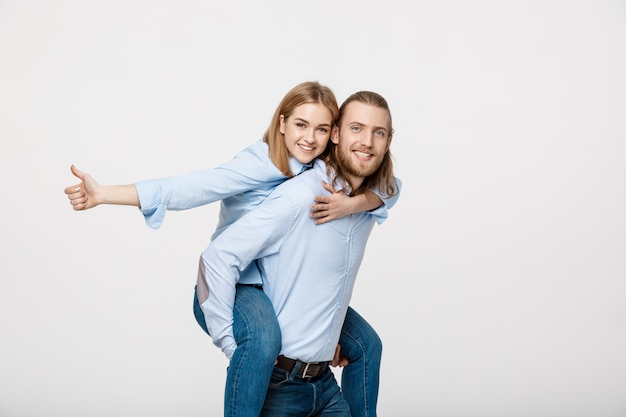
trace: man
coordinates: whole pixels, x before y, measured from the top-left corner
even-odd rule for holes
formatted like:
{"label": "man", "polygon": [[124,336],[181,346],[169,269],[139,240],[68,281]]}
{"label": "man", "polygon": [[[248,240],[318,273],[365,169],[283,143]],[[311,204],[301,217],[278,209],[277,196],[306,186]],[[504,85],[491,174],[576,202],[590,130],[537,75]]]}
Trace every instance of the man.
{"label": "man", "polygon": [[202,305],[209,332],[218,347],[234,344],[232,324],[235,289],[241,271],[255,259],[263,277],[263,288],[273,305],[282,332],[282,348],[276,364],[262,414],[270,416],[329,415],[350,417],[350,410],[329,367],[333,359],[358,269],[365,251],[366,243],[375,221],[369,213],[358,213],[319,226],[310,220],[310,203],[314,197],[325,193],[323,182],[331,183],[334,188],[355,196],[372,188],[390,196],[398,193],[400,184],[394,179],[389,149],[393,132],[390,110],[384,98],[374,92],[358,92],[349,97],[341,107],[337,125],[333,128],[328,156],[322,161],[317,161],[313,168],[282,184],[260,205],[224,231],[202,254],[200,273],[206,279],[210,296]]}

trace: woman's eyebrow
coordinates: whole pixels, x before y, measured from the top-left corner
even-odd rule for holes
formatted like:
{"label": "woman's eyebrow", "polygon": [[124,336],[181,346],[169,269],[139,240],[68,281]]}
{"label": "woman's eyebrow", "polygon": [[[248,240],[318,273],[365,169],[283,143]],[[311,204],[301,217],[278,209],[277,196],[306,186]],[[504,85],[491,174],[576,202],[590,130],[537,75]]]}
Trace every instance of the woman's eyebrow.
{"label": "woman's eyebrow", "polygon": [[[299,117],[294,117],[294,120],[300,121],[306,123],[306,124],[310,124],[311,123],[307,120]],[[326,126],[330,127],[332,125],[329,123],[322,123],[317,126]]]}

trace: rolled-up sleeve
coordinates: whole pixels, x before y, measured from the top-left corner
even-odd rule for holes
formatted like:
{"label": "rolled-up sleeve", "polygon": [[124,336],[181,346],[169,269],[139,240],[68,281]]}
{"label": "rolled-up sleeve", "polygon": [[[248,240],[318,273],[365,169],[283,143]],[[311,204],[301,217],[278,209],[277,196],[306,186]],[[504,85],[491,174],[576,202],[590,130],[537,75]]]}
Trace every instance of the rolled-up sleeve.
{"label": "rolled-up sleeve", "polygon": [[370,213],[374,218],[377,224],[381,224],[387,219],[388,215],[388,210],[392,208],[396,203],[399,197],[402,186],[402,182],[399,178],[395,178],[397,185],[397,193],[392,196],[383,196],[378,189],[371,190],[382,200],[383,204],[374,210],[370,211]]}

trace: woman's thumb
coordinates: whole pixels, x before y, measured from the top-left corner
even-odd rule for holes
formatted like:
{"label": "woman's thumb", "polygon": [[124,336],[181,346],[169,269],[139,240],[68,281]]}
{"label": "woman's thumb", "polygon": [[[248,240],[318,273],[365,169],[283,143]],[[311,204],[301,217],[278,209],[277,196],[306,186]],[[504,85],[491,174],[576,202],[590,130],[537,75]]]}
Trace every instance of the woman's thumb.
{"label": "woman's thumb", "polygon": [[71,171],[73,175],[82,180],[84,180],[85,174],[81,171],[77,169],[74,165],[71,165]]}

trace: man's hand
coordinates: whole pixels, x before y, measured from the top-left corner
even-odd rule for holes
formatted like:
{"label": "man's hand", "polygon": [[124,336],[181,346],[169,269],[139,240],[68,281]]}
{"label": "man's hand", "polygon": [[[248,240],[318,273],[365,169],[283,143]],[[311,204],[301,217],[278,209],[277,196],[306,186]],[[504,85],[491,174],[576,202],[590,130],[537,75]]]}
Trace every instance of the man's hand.
{"label": "man's hand", "polygon": [[331,366],[335,367],[339,366],[340,367],[344,367],[348,365],[349,363],[348,358],[343,355],[341,355],[340,350],[341,349],[339,343],[336,348],[334,357],[332,361],[331,362]]}

